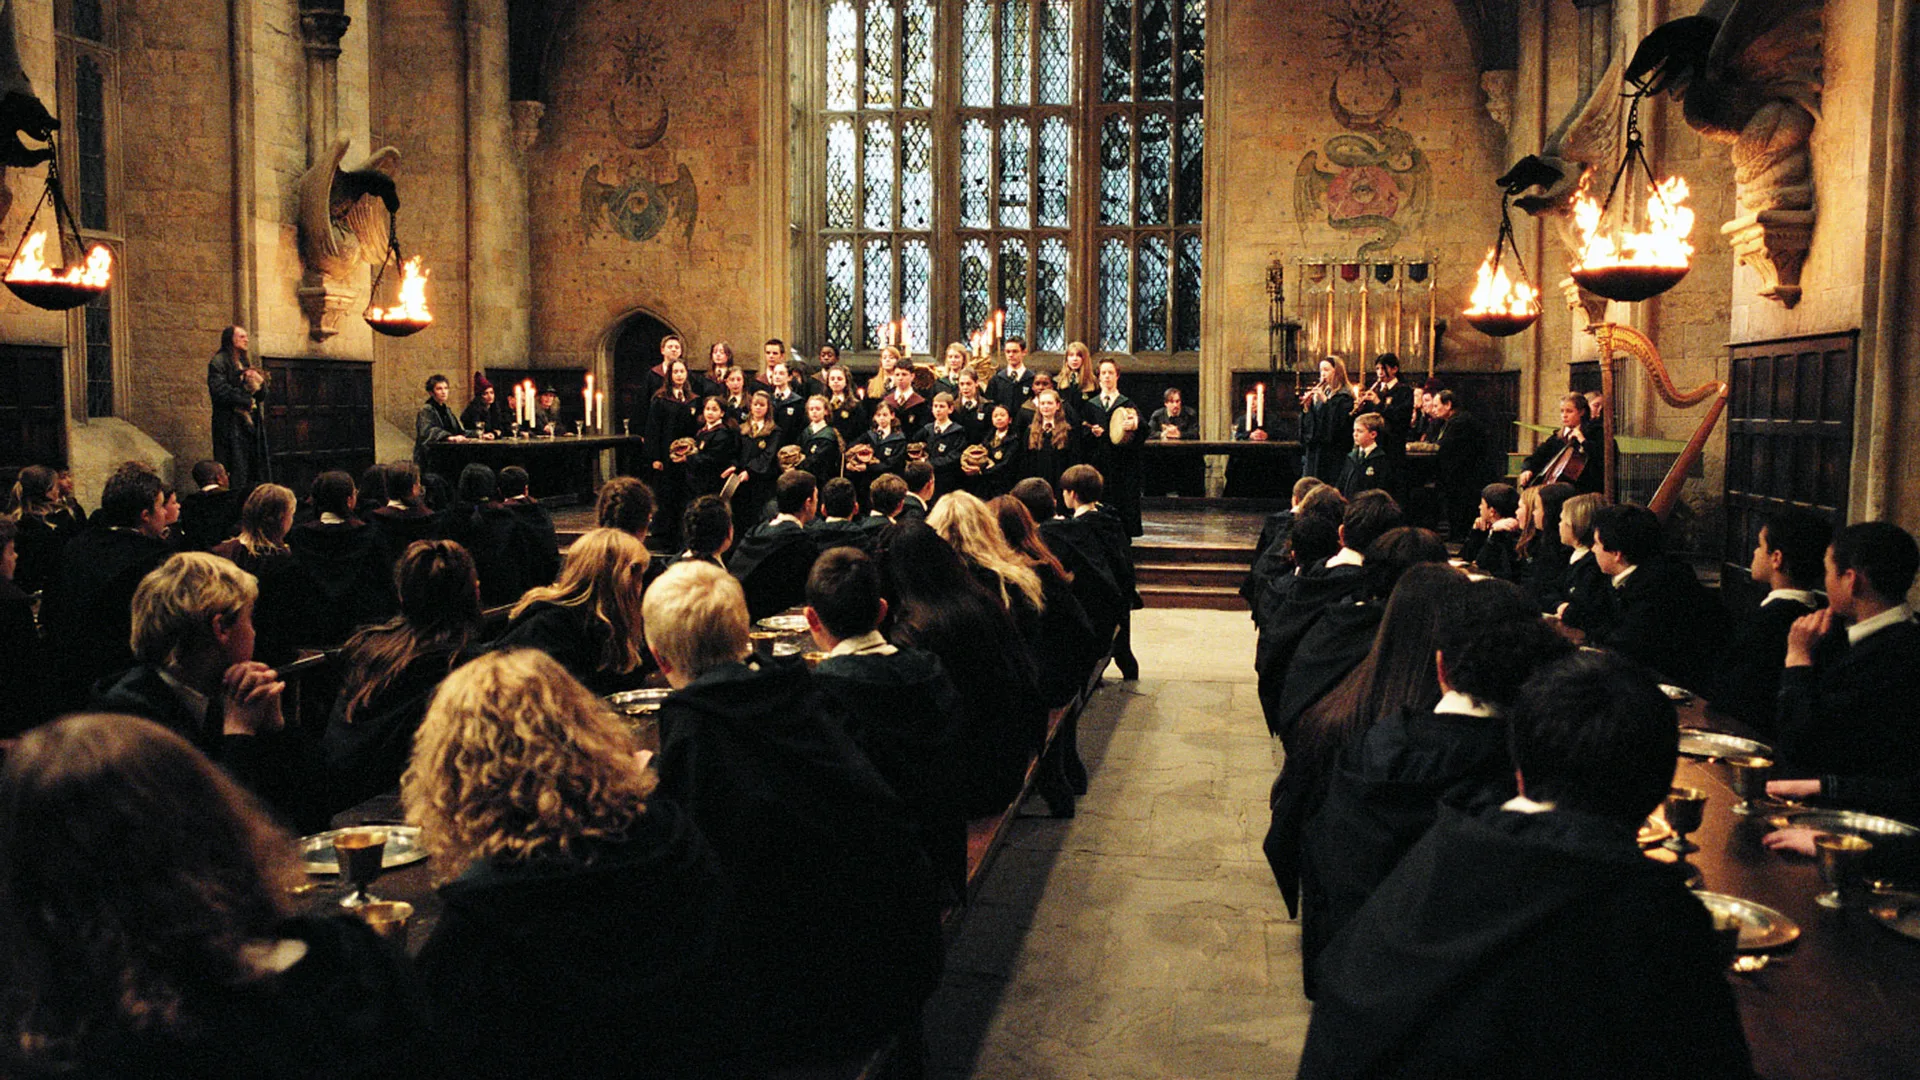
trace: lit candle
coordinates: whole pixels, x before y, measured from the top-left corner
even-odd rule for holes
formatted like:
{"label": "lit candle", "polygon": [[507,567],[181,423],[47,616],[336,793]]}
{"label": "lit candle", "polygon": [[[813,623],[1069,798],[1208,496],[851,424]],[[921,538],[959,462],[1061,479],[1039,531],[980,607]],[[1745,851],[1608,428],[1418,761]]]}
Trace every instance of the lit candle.
{"label": "lit candle", "polygon": [[1257,383],[1255,388],[1256,402],[1256,407],[1255,414],[1263,424],[1265,413],[1265,383]]}
{"label": "lit candle", "polygon": [[1255,394],[1250,391],[1245,395],[1245,407],[1246,411],[1245,428],[1249,434],[1254,430],[1254,418]]}
{"label": "lit candle", "polygon": [[604,413],[604,391],[595,391],[593,415],[596,431],[603,429],[606,424]]}

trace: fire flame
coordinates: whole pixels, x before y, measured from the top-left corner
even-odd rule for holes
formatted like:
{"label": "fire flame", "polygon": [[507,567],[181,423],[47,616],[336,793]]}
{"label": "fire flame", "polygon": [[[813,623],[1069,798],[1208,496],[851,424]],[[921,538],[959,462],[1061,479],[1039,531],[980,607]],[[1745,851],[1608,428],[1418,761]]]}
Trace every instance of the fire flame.
{"label": "fire flame", "polygon": [[5,276],[7,281],[65,285],[105,290],[110,284],[113,258],[110,249],[97,243],[89,250],[84,264],[72,264],[64,268],[64,273],[57,273],[44,262],[44,252],[48,234],[36,233],[28,239]]}
{"label": "fire flame", "polygon": [[403,322],[425,324],[432,321],[426,298],[426,285],[429,272],[421,269],[421,256],[415,256],[405,261],[396,305],[386,308],[371,307],[365,314],[366,320],[380,322]]}
{"label": "fire flame", "polygon": [[1470,295],[1471,304],[1463,313],[1468,316],[1495,314],[1523,317],[1536,316],[1539,312],[1539,291],[1523,279],[1509,279],[1505,266],[1496,268],[1496,251],[1490,251],[1477,273],[1476,283]]}
{"label": "fire flame", "polygon": [[1674,175],[1651,189],[1647,204],[1648,232],[1621,231],[1617,236],[1601,232],[1602,208],[1584,190],[1576,196],[1573,208],[1576,229],[1581,239],[1579,258],[1574,270],[1588,270],[1623,266],[1687,269],[1693,248],[1688,240],[1696,214],[1683,204],[1690,193],[1685,179]]}

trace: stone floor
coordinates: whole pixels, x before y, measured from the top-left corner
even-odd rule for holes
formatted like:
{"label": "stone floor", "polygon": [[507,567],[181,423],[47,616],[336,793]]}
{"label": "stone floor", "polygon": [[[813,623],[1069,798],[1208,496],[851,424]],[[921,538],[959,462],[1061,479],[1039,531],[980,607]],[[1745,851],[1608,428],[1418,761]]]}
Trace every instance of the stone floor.
{"label": "stone floor", "polygon": [[931,1080],[1049,1080],[1290,1076],[1296,1067],[1310,1008],[1300,993],[1297,925],[1289,921],[1259,847],[1268,822],[1266,798],[1275,767],[1255,693],[1252,624],[1244,613],[1151,609],[1136,613],[1134,640],[1143,675],[1138,683],[1108,682],[1081,721],[1080,744],[1093,780],[1072,821],[1033,817],[1018,822],[949,956],[947,977],[928,1009]]}

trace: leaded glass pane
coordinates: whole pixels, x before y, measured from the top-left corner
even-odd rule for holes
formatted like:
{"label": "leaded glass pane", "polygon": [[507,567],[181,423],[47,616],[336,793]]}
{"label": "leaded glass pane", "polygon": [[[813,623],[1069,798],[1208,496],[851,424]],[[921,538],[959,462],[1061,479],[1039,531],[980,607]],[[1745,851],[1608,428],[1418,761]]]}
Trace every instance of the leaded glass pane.
{"label": "leaded glass pane", "polygon": [[851,242],[836,239],[827,245],[825,263],[826,309],[826,333],[828,342],[842,349],[852,347],[854,296],[854,264]]}
{"label": "leaded glass pane", "polygon": [[855,212],[855,140],[854,127],[851,121],[842,119],[828,124],[826,140],[827,158],[825,165],[826,193],[826,227],[836,229],[853,228]]}
{"label": "leaded glass pane", "polygon": [[1000,101],[1007,105],[1025,105],[1029,103],[1030,55],[1030,9],[1028,0],[1001,0],[1001,18],[1002,24]]}
{"label": "leaded glass pane", "polygon": [[1039,75],[1039,103],[1045,105],[1066,105],[1071,103],[1071,0],[1040,0]]}
{"label": "leaded glass pane", "polygon": [[1025,239],[1008,236],[1001,241],[999,277],[1001,307],[1005,312],[1004,335],[1026,337],[1028,332],[1027,279],[1028,247]]}
{"label": "leaded glass pane", "polygon": [[1157,234],[1140,237],[1137,253],[1134,346],[1135,351],[1158,352],[1167,350],[1168,252],[1166,240]]}
{"label": "leaded glass pane", "polygon": [[906,322],[908,342],[918,351],[924,353],[934,351],[930,319],[930,294],[931,256],[928,244],[921,240],[908,240],[903,244],[901,266],[901,316]]}
{"label": "leaded glass pane", "polygon": [[73,0],[70,10],[72,32],[79,38],[104,44],[105,11],[102,0]]}
{"label": "leaded glass pane", "polygon": [[854,7],[848,0],[836,0],[827,8],[827,91],[826,108],[830,110],[850,110],[856,108],[856,88],[858,84],[857,17]]}
{"label": "leaded glass pane", "polygon": [[1132,0],[1104,0],[1102,19],[1101,99],[1106,102],[1126,102],[1132,100]]}
{"label": "leaded glass pane", "polygon": [[1179,236],[1174,279],[1174,349],[1182,351],[1198,351],[1200,342],[1200,331],[1202,243],[1199,234],[1188,233]]}
{"label": "leaded glass pane", "polygon": [[884,230],[892,227],[894,133],[886,119],[872,119],[866,125],[863,204],[865,228]]}
{"label": "leaded glass pane", "polygon": [[1168,220],[1169,182],[1171,143],[1171,120],[1165,113],[1144,113],[1140,119],[1138,186],[1135,223],[1139,225],[1165,224]]}
{"label": "leaded glass pane", "polygon": [[1010,118],[1002,123],[1000,153],[999,222],[1002,227],[1025,228],[1030,225],[1030,203],[1028,169],[1031,141],[1030,127],[1026,119]]}
{"label": "leaded glass pane", "polygon": [[1108,225],[1125,225],[1129,219],[1131,184],[1131,159],[1130,118],[1122,114],[1109,115],[1102,123],[1100,142],[1101,165],[1100,188],[1100,223]]}
{"label": "leaded glass pane", "polygon": [[922,109],[931,107],[933,80],[932,44],[934,20],[932,8],[925,0],[911,0],[903,8],[902,63],[902,107]]}
{"label": "leaded glass pane", "polygon": [[993,41],[990,5],[984,0],[967,0],[962,16],[962,105],[972,107],[991,107],[993,103]]}
{"label": "leaded glass pane", "polygon": [[931,135],[927,121],[911,120],[902,125],[901,228],[911,230],[930,229],[932,204]]}
{"label": "leaded glass pane", "polygon": [[866,11],[865,42],[865,103],[867,107],[890,108],[894,103],[894,68],[893,59],[894,13],[890,0],[869,0]]}
{"label": "leaded glass pane", "polygon": [[864,325],[864,346],[875,350],[881,345],[886,323],[893,319],[892,292],[892,254],[888,240],[881,238],[867,240],[864,250],[863,299]]}
{"label": "leaded glass pane", "polygon": [[1061,351],[1065,346],[1065,327],[1068,296],[1068,257],[1066,244],[1060,238],[1050,237],[1040,242],[1036,270],[1036,315],[1033,347],[1040,350]]}
{"label": "leaded glass pane", "polygon": [[964,243],[961,250],[960,269],[961,333],[968,334],[983,327],[991,310],[991,255],[987,243],[980,239],[971,239]]}
{"label": "leaded glass pane", "polygon": [[111,294],[103,293],[94,297],[84,308],[85,336],[87,417],[112,417],[114,410],[113,352]]}
{"label": "leaded glass pane", "polygon": [[1184,0],[1180,31],[1179,74],[1180,89],[1179,96],[1184,100],[1201,100],[1204,96],[1204,71],[1206,0]]}
{"label": "leaded glass pane", "polygon": [[1070,125],[1064,117],[1050,116],[1042,120],[1036,171],[1038,191],[1038,224],[1042,227],[1064,228],[1069,224],[1068,215]]}
{"label": "leaded glass pane", "polygon": [[1139,89],[1141,101],[1168,100],[1172,95],[1172,18],[1168,0],[1146,0],[1140,14],[1140,70]]}
{"label": "leaded glass pane", "polygon": [[1101,243],[1099,275],[1099,349],[1103,351],[1127,351],[1130,307],[1129,284],[1129,257],[1126,245],[1122,239],[1111,237]]}
{"label": "leaded glass pane", "polygon": [[966,228],[988,228],[991,223],[992,143],[991,130],[983,119],[970,119],[963,124],[961,138],[960,225]]}
{"label": "leaded glass pane", "polygon": [[1199,111],[1192,111],[1182,117],[1179,138],[1179,169],[1176,193],[1177,203],[1177,221],[1181,224],[1199,224],[1202,212],[1204,135],[1203,116]]}
{"label": "leaded glass pane", "polygon": [[80,221],[88,229],[108,229],[105,79],[98,63],[90,56],[79,57],[75,72],[76,99],[74,132],[78,145]]}

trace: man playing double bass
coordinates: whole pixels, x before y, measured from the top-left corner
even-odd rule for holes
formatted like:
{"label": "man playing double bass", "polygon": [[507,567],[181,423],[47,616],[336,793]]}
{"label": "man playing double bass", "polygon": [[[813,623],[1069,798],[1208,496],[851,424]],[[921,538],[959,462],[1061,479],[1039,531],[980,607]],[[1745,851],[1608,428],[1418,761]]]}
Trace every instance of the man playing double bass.
{"label": "man playing double bass", "polygon": [[1587,400],[1583,394],[1569,393],[1562,397],[1560,405],[1560,427],[1552,436],[1540,443],[1529,457],[1518,479],[1522,489],[1537,483],[1567,482],[1573,484],[1579,493],[1600,492],[1603,484],[1603,464],[1601,458],[1604,437],[1602,424],[1591,417]]}

